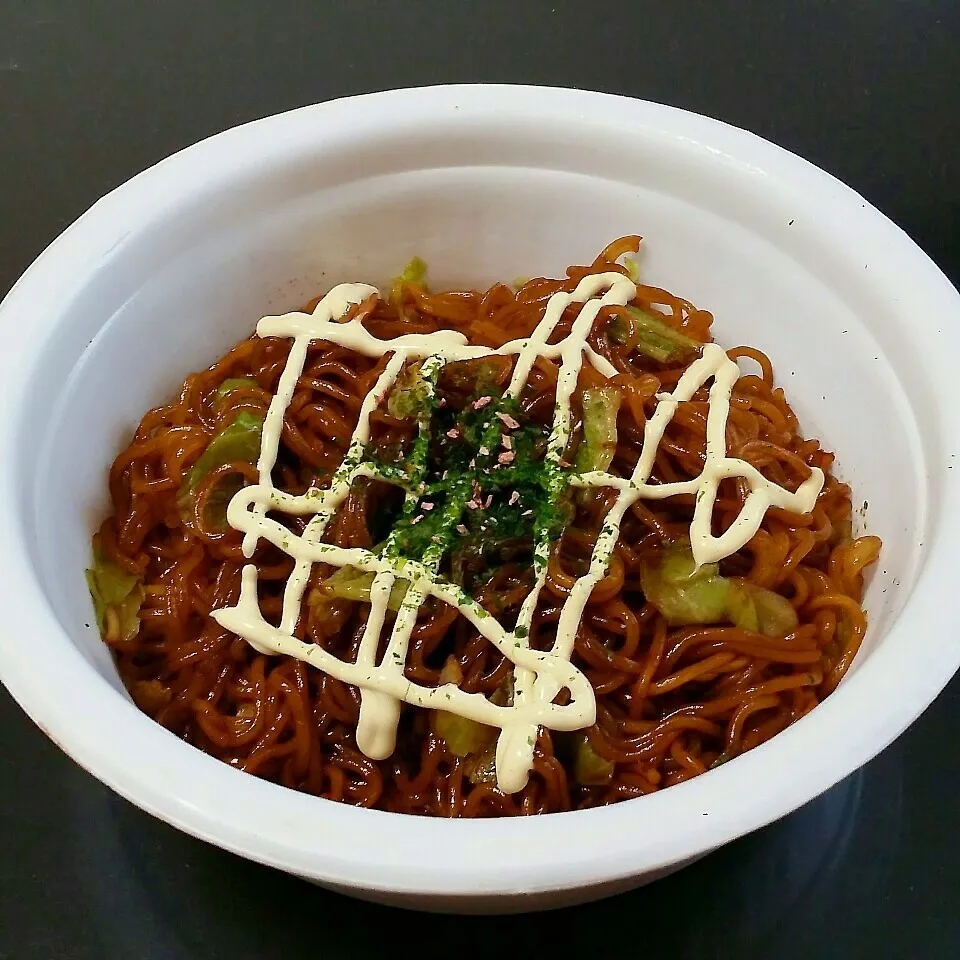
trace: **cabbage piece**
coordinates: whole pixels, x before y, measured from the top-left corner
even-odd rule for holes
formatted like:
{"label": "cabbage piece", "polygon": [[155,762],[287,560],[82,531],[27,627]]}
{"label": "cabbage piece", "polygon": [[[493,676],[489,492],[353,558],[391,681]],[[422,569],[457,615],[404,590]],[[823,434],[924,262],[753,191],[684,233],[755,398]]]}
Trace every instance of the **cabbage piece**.
{"label": "cabbage piece", "polygon": [[496,398],[502,395],[504,386],[510,375],[512,368],[512,360],[508,357],[494,355],[476,359],[455,361],[445,364],[439,375],[439,383],[442,389],[451,390],[464,393],[475,398],[485,396]]}
{"label": "cabbage piece", "polygon": [[431,386],[421,373],[421,362],[406,365],[401,371],[396,380],[387,400],[387,410],[390,415],[399,419],[416,417],[428,410],[431,393]]}
{"label": "cabbage piece", "polygon": [[621,339],[622,334],[618,334],[619,326],[611,325],[611,334],[625,344],[633,340],[633,346],[641,353],[659,362],[676,362],[690,359],[699,351],[701,344],[676,330],[663,320],[636,307],[627,306],[625,309],[632,321],[632,329]]}
{"label": "cabbage piece", "polygon": [[414,256],[407,264],[401,274],[392,279],[391,300],[399,300],[404,285],[410,284],[415,285],[428,292],[426,280],[427,264],[420,257]]}
{"label": "cabbage piece", "polygon": [[187,481],[192,492],[206,475],[221,466],[236,462],[255,464],[259,458],[264,417],[249,411],[241,411],[231,422],[214,435],[207,447],[191,468],[188,474]]}
{"label": "cabbage piece", "polygon": [[697,569],[688,541],[678,541],[667,545],[656,558],[641,565],[641,583],[645,596],[661,613],[670,626],[727,622],[731,590],[730,581],[720,576],[717,564],[706,564]]}
{"label": "cabbage piece", "polygon": [[603,471],[608,469],[613,460],[617,445],[617,418],[621,402],[621,393],[613,386],[603,386],[598,388],[588,388],[583,391],[582,401],[583,413],[583,439],[576,456],[575,469],[580,472]]}
{"label": "cabbage piece", "polygon": [[769,636],[783,637],[794,630],[798,623],[796,611],[787,599],[774,592],[738,578],[727,578],[720,575],[718,564],[705,564],[697,569],[688,541],[682,540],[666,545],[655,559],[645,561],[641,567],[641,583],[647,600],[657,607],[670,626],[719,623],[731,623],[743,629]]}
{"label": "cabbage piece", "polygon": [[[241,462],[255,465],[259,458],[264,415],[243,410],[212,438],[209,444],[191,468],[181,485],[177,495],[177,503],[184,523],[190,523],[194,516],[195,492],[203,478],[216,469],[226,464]],[[246,483],[241,475],[231,475],[223,478],[209,495],[206,506],[205,522],[213,529],[223,530],[227,528],[226,511],[231,499]]]}
{"label": "cabbage piece", "polygon": [[445,711],[437,711],[435,719],[435,729],[437,734],[442,737],[451,753],[462,758],[480,754],[496,736],[496,729],[462,716]]}
{"label": "cabbage piece", "polygon": [[738,585],[735,589],[731,590],[727,606],[729,616],[734,625],[748,631],[760,632],[758,611],[751,591]]}
{"label": "cabbage piece", "polygon": [[618,312],[610,320],[606,329],[609,336],[613,341],[625,347],[628,354],[636,348],[639,338],[637,325]]}
{"label": "cabbage piece", "polygon": [[492,742],[478,755],[471,757],[468,766],[468,778],[473,784],[488,783],[495,784],[497,779],[496,774],[496,743]]}
{"label": "cabbage piece", "polygon": [[228,378],[221,383],[217,388],[215,392],[215,396],[218,401],[223,399],[235,392],[259,387],[258,381],[252,378]]}
{"label": "cabbage piece", "polygon": [[[445,740],[448,748],[454,755],[466,759],[466,770],[468,778],[474,784],[496,782],[496,745],[499,729],[443,711],[437,711],[434,723],[436,732]],[[512,674],[491,694],[490,701],[498,706],[512,706],[514,694],[514,679]],[[460,684],[462,680],[462,672],[455,658],[449,656],[440,675],[440,682]]]}
{"label": "cabbage piece", "polygon": [[[346,565],[339,568],[319,585],[320,594],[349,600],[369,603],[371,598],[371,589],[375,576],[373,572],[361,570],[351,565]],[[397,578],[394,582],[388,601],[388,608],[395,612],[399,611],[409,586],[409,581]]]}
{"label": "cabbage piece", "polygon": [[795,608],[787,599],[772,591],[744,581],[731,580],[731,589],[728,604],[728,612],[731,620],[736,626],[772,637],[783,637],[795,630],[799,622]]}
{"label": "cabbage piece", "polygon": [[[437,710],[434,719],[434,728],[437,734],[442,737],[451,753],[462,758],[481,755],[497,736],[497,729],[467,718],[442,710]],[[451,683],[459,686],[463,678],[459,662],[452,655],[446,661],[440,675],[440,685]]]}
{"label": "cabbage piece", "polygon": [[577,740],[574,757],[574,772],[576,780],[582,786],[599,786],[609,784],[613,777],[615,764],[596,753],[585,734],[580,734]]}
{"label": "cabbage piece", "polygon": [[97,625],[103,639],[113,641],[132,639],[138,633],[140,625],[139,611],[145,597],[141,579],[123,569],[103,555],[95,541],[94,546],[93,567],[84,572],[94,607]]}
{"label": "cabbage piece", "polygon": [[155,715],[173,700],[173,689],[156,679],[134,681],[130,687],[130,694],[138,708],[151,715]]}

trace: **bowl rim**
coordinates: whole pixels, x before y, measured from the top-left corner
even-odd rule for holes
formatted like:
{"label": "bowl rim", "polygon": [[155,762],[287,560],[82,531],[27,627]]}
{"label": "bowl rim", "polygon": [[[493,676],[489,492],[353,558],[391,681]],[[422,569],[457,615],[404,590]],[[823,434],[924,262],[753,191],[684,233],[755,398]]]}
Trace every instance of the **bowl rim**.
{"label": "bowl rim", "polygon": [[[739,128],[670,106],[607,94],[553,87],[478,84],[407,88],[318,103],[234,127],[173,154],[101,198],[42,253],[0,303],[0,328],[7,345],[0,355],[0,375],[17,415],[0,418],[0,541],[3,547],[0,604],[9,614],[0,651],[0,679],[25,711],[72,758],[123,797],[186,832],[249,858],[320,881],[368,890],[439,896],[506,895],[590,886],[685,861],[772,821],[817,796],[878,753],[926,708],[960,666],[960,614],[937,611],[953,587],[952,571],[960,561],[960,541],[948,534],[960,530],[960,475],[948,461],[960,447],[960,421],[937,424],[935,461],[926,465],[939,490],[939,523],[925,535],[924,564],[913,593],[890,631],[924,636],[919,658],[902,646],[877,651],[843,684],[842,695],[830,697],[802,721],[732,763],[659,794],[602,808],[528,818],[452,821],[363,810],[286,790],[241,773],[186,745],[141,714],[84,661],[52,613],[27,556],[27,531],[13,507],[24,482],[15,472],[22,442],[17,401],[27,387],[24,373],[56,324],[57,308],[97,270],[109,268],[111,254],[139,227],[162,214],[164,198],[246,168],[280,160],[287,152],[315,148],[318,128],[361,140],[404,124],[430,121],[580,119],[611,125],[635,124],[669,140],[693,142],[728,162],[751,165],[773,180],[810,192],[810,210],[831,208],[880,269],[893,267],[910,276],[912,316],[919,325],[960,309],[960,294],[907,235],[853,190],[801,158]],[[960,344],[932,335],[917,347],[935,390],[947,391],[960,361]],[[15,636],[29,636],[46,656],[40,671]],[[743,798],[743,784],[775,782],[775,788]],[[871,714],[858,704],[884,702],[885,712]],[[82,697],[76,694],[78,671],[85,671]],[[76,710],[86,702],[97,702],[93,710]],[[889,697],[895,679],[901,696]]]}

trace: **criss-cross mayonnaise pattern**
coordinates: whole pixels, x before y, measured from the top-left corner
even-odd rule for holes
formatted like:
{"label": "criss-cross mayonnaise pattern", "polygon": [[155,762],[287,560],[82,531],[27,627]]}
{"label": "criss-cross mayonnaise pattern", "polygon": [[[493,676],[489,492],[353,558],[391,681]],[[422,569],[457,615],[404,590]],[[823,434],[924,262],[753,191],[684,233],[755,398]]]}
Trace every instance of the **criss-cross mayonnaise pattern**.
{"label": "criss-cross mayonnaise pattern", "polygon": [[[697,496],[690,541],[698,564],[733,554],[755,534],[769,505],[809,513],[823,485],[823,473],[816,468],[794,493],[771,482],[747,462],[726,456],[725,433],[730,397],[740,370],[718,345],[706,344],[670,394],[659,395],[657,408],[645,426],[641,455],[629,479],[602,472],[573,475],[561,461],[571,431],[571,400],[585,358],[608,379],[618,371],[586,343],[598,314],[605,306],[629,304],[636,296],[636,284],[617,272],[585,276],[572,292],[559,292],[549,299],[542,319],[531,335],[494,349],[470,345],[462,334],[448,330],[381,340],[368,333],[358,315],[347,322],[336,322],[379,292],[366,284],[342,284],[332,289],[310,314],[296,312],[260,320],[257,335],[294,338],[288,359],[265,419],[257,483],[239,491],[228,506],[228,523],[244,534],[244,556],[251,558],[261,537],[294,558],[295,566],[285,586],[280,627],[267,623],[258,605],[256,565],[244,565],[238,604],[213,612],[214,619],[264,654],[293,656],[361,690],[361,707],[356,736],[359,749],[374,760],[393,753],[401,703],[447,711],[501,730],[495,749],[498,788],[512,794],[527,784],[539,727],[570,731],[590,726],[596,720],[596,696],[585,675],[570,662],[577,630],[591,592],[606,573],[625,512],[638,497],[658,499],[682,493]],[[444,363],[495,355],[517,357],[506,395],[518,398],[539,355],[560,360],[553,422],[545,456],[554,498],[563,491],[557,485],[610,486],[619,490],[594,547],[587,573],[576,581],[562,607],[552,648],[542,652],[529,648],[530,629],[545,579],[550,542],[541,536],[534,545],[535,583],[522,605],[514,630],[507,629],[455,584],[437,576],[444,548],[433,544],[417,559],[322,543],[323,533],[356,479],[365,477],[397,482],[365,457],[372,412],[383,402],[407,361],[422,360],[421,376],[430,391]],[[276,489],[272,481],[284,418],[313,340],[332,342],[372,358],[393,354],[365,399],[346,454],[329,487],[295,496]],[[404,677],[408,646],[421,604],[430,595],[452,606],[515,665],[513,704],[501,706],[449,683],[427,688]],[[375,574],[370,590],[370,610],[354,663],[294,636],[312,566],[316,562],[356,568]],[[687,401],[710,379],[705,467],[697,479],[669,484],[649,483],[659,443],[680,402]],[[712,536],[711,521],[719,482],[726,477],[743,477],[751,491],[738,518],[720,537]],[[378,663],[377,655],[392,589],[398,579],[409,585]],[[568,335],[554,345],[548,342],[568,305],[583,304]],[[301,536],[268,515],[269,511],[311,517]],[[431,431],[428,416],[419,420],[420,433]],[[418,491],[405,484],[407,498],[418,498]],[[553,702],[566,690],[565,703]]]}

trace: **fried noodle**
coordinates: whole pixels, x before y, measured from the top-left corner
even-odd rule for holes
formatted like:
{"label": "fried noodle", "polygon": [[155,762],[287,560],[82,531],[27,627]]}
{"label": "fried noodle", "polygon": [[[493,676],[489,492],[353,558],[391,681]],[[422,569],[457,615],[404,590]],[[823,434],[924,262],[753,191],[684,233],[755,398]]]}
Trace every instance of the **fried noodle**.
{"label": "fried noodle", "polygon": [[[827,478],[813,513],[801,517],[773,507],[748,545],[721,563],[721,572],[780,594],[796,609],[798,626],[782,638],[722,624],[671,627],[641,589],[640,568],[664,543],[685,535],[694,509],[690,495],[632,504],[606,575],[596,587],[582,619],[572,659],[597,692],[597,722],[585,732],[592,753],[613,770],[603,783],[579,783],[565,736],[540,728],[529,784],[515,795],[502,794],[473,758],[455,755],[437,730],[436,714],[404,706],[395,755],[375,762],[356,749],[359,691],[294,659],[264,656],[213,621],[210,612],[237,602],[243,561],[240,532],[209,520],[225,486],[256,482],[256,468],[242,461],[219,464],[198,482],[188,511],[177,499],[191,468],[223,425],[245,410],[262,418],[286,361],[291,341],[251,336],[204,372],[188,376],[176,400],[147,413],[108,474],[112,510],[95,539],[103,556],[142,581],[144,594],[136,636],[122,636],[115,611],[108,607],[103,627],[122,679],[139,708],[187,742],[234,767],[297,790],[343,802],[411,814],[472,817],[541,813],[600,805],[648,794],[702,773],[764,742],[808,713],[837,686],[856,654],[868,625],[861,604],[865,570],[880,554],[877,537],[852,538],[851,490],[832,475],[833,455],[805,437],[764,352],[745,346],[728,351],[747,371],[734,388],[727,431],[728,455],[746,460],[775,482],[794,490],[818,466]],[[532,333],[552,293],[571,290],[585,274],[627,270],[619,261],[639,248],[638,236],[614,241],[590,266],[570,267],[564,280],[532,279],[515,288],[498,283],[488,290],[433,293],[414,281],[398,284],[393,295],[366,307],[365,327],[378,338],[456,328],[472,343],[492,347]],[[285,417],[274,483],[295,495],[327,481],[340,464],[364,398],[389,358],[373,360],[327,342],[314,342]],[[428,601],[420,611],[405,670],[408,679],[434,686],[455,675],[462,689],[495,697],[509,684],[513,665],[449,606]],[[686,367],[644,358],[610,334],[622,307],[603,309],[587,342],[618,370],[610,383],[622,395],[612,470],[629,476],[659,392],[672,390]],[[609,489],[579,491],[574,515],[550,556],[547,581],[531,630],[531,646],[549,649],[562,603],[582,569],[614,494]],[[355,657],[369,605],[355,600],[317,596],[332,567],[316,564],[295,635],[350,659]],[[661,445],[651,480],[667,482],[698,476],[705,458],[706,390],[678,408]],[[396,502],[396,490],[381,482],[358,481],[325,535],[336,546],[372,548],[383,536],[378,518]],[[498,616],[515,616],[531,584],[530,568],[506,555],[478,575],[474,598]],[[639,284],[635,305],[701,344],[711,338],[712,315],[659,288]],[[260,607],[278,622],[283,586],[294,561],[262,541],[252,561],[258,566]],[[546,425],[552,416],[558,364],[540,357],[519,400],[525,418]],[[370,421],[378,449],[403,449],[412,427],[380,406]],[[746,490],[735,481],[722,482],[715,510],[716,533],[728,527],[743,506]],[[577,393],[608,382],[591,366],[584,364]],[[460,389],[455,370],[442,373],[439,388],[454,397]],[[509,379],[512,361],[506,360],[491,374],[500,388]],[[250,379],[223,398],[216,390],[228,378]],[[555,331],[556,340],[569,332],[573,310]],[[301,533],[304,521],[290,517],[291,529]]]}

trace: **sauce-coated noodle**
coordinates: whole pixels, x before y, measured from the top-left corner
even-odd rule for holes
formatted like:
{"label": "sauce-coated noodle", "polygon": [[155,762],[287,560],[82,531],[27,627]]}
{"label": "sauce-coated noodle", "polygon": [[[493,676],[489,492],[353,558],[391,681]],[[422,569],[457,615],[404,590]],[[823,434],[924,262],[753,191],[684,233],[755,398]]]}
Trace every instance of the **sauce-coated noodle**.
{"label": "sauce-coated noodle", "polygon": [[[595,721],[582,735],[533,726],[522,776],[506,794],[491,727],[451,727],[450,714],[401,705],[395,751],[379,726],[364,735],[359,689],[291,657],[263,655],[210,615],[237,605],[245,560],[242,535],[222,520],[226,502],[241,487],[271,475],[271,436],[278,438],[272,484],[295,499],[334,484],[356,425],[368,416],[369,448],[408,461],[417,439],[417,418],[363,400],[373,390],[380,402],[406,367],[397,356],[309,338],[250,337],[207,371],[188,377],[177,401],[148,413],[109,474],[113,513],[97,535],[98,553],[143,592],[138,630],[125,627],[124,602],[107,603],[101,623],[125,683],[141,709],[194,745],[242,769],[310,793],[365,806],[441,816],[511,815],[584,807],[639,796],[694,776],[762,742],[808,712],[839,683],[864,636],[863,571],[880,553],[876,537],[851,538],[851,491],[831,475],[832,456],[804,437],[763,353],[745,346],[728,354],[757,370],[732,381],[725,435],[707,437],[714,418],[707,379],[682,378],[697,358],[664,356],[677,344],[709,342],[712,316],[657,288],[637,285],[636,294],[594,311],[585,329],[588,361],[569,380],[558,355],[576,325],[580,305],[566,306],[538,356],[504,346],[533,339],[552,294],[574,290],[589,274],[627,275],[616,259],[638,248],[639,238],[622,238],[586,267],[571,267],[565,280],[531,280],[520,287],[433,294],[416,282],[401,283],[382,301],[358,284],[339,313],[377,341],[453,329],[481,355],[503,348],[508,356],[421,367],[419,374],[459,417],[499,396],[515,397],[500,463],[514,465],[510,431],[534,437],[533,456],[564,462],[589,442],[584,428],[592,395],[614,402],[615,441],[605,473],[570,473],[563,530],[534,575],[532,545],[517,537],[436,552],[439,577],[455,577],[501,632],[519,623],[532,655],[571,642],[570,661],[595,696]],[[283,600],[295,563],[282,549],[247,533],[257,578],[246,587],[267,622],[343,661],[378,663],[395,620],[412,621],[398,676],[427,691],[448,684],[507,708],[527,680],[478,628],[445,603],[410,590],[414,612],[394,603],[393,575],[330,592],[335,566],[300,563],[303,592]],[[702,589],[729,588],[751,603],[749,617],[723,614],[699,625],[669,611],[649,576],[654,559],[691,534],[695,555],[721,565]],[[319,538],[345,556],[378,548],[403,510],[402,495],[373,472],[353,480]],[[750,487],[779,493],[754,510],[756,533],[730,556],[706,548],[729,542],[750,494],[741,470],[723,473],[711,512],[702,513],[696,477],[723,458],[718,443],[753,472]],[[612,508],[623,513],[609,562],[598,567],[572,627],[561,611],[584,582],[591,554],[606,535]],[[644,446],[665,393],[680,395],[690,381],[690,399],[672,403],[659,447]],[[570,393],[570,418],[555,450],[536,439],[551,432],[559,390]],[[279,521],[295,539],[308,530],[309,517],[277,513],[264,502],[251,516]],[[643,446],[650,462],[647,496],[623,498]],[[555,711],[568,709],[570,683],[556,681]],[[797,514],[800,494],[813,484],[810,512]],[[368,622],[370,615],[386,623],[380,647]],[[660,500],[660,484],[681,484]],[[611,490],[608,473],[624,480]]]}

